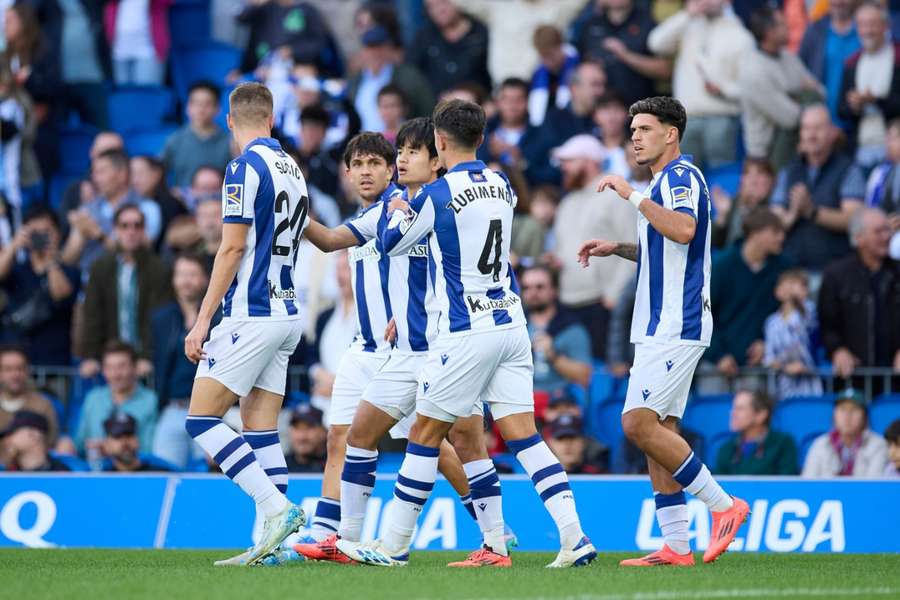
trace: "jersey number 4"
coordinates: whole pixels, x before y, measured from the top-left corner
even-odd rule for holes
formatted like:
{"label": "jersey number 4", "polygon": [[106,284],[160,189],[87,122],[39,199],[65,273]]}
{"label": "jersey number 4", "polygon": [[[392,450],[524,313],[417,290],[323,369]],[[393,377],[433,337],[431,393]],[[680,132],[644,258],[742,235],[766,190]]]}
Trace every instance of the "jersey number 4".
{"label": "jersey number 4", "polygon": [[492,276],[494,282],[499,282],[501,269],[502,223],[501,219],[495,219],[490,221],[486,239],[478,264],[479,271],[483,274]]}
{"label": "jersey number 4", "polygon": [[[301,226],[308,214],[309,201],[307,196],[302,196],[296,206],[292,215],[288,216],[289,196],[285,190],[277,195],[274,205],[275,214],[282,217],[275,227],[272,245],[272,255],[279,256],[289,256],[292,250],[297,250],[301,233]],[[294,233],[290,240],[290,245],[279,245],[279,237],[286,229]]]}

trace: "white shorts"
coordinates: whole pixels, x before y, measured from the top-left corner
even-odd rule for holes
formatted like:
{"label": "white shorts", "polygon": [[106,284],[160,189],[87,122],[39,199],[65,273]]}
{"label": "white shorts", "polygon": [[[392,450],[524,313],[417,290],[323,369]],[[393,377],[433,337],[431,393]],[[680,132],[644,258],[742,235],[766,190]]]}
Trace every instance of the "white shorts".
{"label": "white shorts", "polygon": [[638,343],[635,347],[634,363],[631,369],[623,414],[638,408],[647,408],[656,412],[661,420],[671,416],[681,418],[684,413],[696,367],[707,347],[696,345],[689,345]]}
{"label": "white shorts", "polygon": [[303,329],[300,319],[272,321],[268,320],[240,321],[224,319],[212,331],[209,340],[202,346],[207,358],[199,362],[195,378],[208,377],[214,379],[239,396],[245,397],[254,387],[284,396],[287,374],[288,360],[295,350],[301,338]]}
{"label": "white shorts", "polygon": [[533,411],[533,365],[530,339],[525,325],[518,327],[439,338],[428,353],[419,381],[416,411],[426,416],[448,422],[472,415],[480,408],[482,402],[488,402],[494,420],[515,414]]}
{"label": "white shorts", "polygon": [[357,346],[352,346],[343,355],[338,366],[332,391],[331,404],[328,413],[328,425],[350,425],[352,421],[364,391],[375,375],[389,358],[389,353],[385,352],[376,353],[363,351]]}
{"label": "white shorts", "polygon": [[[399,421],[390,431],[391,437],[395,439],[406,439],[415,420],[416,399],[419,382],[419,377],[427,358],[427,352],[403,352],[395,350],[371,380],[363,393],[362,398]],[[483,408],[480,402],[476,405],[475,414],[483,415]]]}

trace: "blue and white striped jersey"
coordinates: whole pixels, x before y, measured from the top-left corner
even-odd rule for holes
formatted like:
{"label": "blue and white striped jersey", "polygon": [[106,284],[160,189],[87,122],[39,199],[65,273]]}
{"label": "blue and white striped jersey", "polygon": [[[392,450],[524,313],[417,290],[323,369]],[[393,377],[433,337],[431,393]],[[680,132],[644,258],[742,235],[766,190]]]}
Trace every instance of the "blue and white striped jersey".
{"label": "blue and white striped jersey", "polygon": [[438,326],[440,334],[461,334],[501,329],[525,324],[524,314],[509,263],[509,254],[513,214],[517,199],[505,177],[487,168],[483,162],[478,160],[458,164],[443,177],[421,189],[411,203],[411,215],[398,212],[391,217],[382,234],[385,248],[391,256],[405,255],[430,233],[429,248],[434,265],[434,286],[440,317]]}
{"label": "blue and white striped jersey", "polygon": [[[389,256],[387,265],[388,295],[392,315],[398,328],[395,346],[399,351],[422,352],[429,350],[429,343],[436,337],[439,312],[432,283],[435,266],[429,254],[428,241],[427,236],[409,249],[407,253],[399,256]],[[358,219],[346,224],[356,236],[361,246],[365,245],[376,236],[375,246],[381,256],[386,256],[381,235],[387,221],[389,198],[376,209]],[[407,191],[402,190],[402,198],[407,199]],[[379,218],[373,217],[376,211]]]}
{"label": "blue and white striped jersey", "polygon": [[638,279],[631,334],[631,343],[654,342],[709,346],[713,325],[710,303],[711,238],[710,217],[710,195],[703,175],[690,161],[690,157],[681,156],[671,162],[655,175],[644,196],[666,208],[689,214],[696,219],[696,230],[693,240],[687,244],[680,244],[664,237],[652,227],[647,219],[639,211],[638,222],[639,245],[638,252]]}
{"label": "blue and white striped jersey", "polygon": [[293,278],[293,273],[300,237],[308,222],[309,201],[305,180],[298,166],[281,148],[274,138],[256,138],[245,148],[243,154],[227,164],[223,186],[223,222],[228,223],[241,223],[250,225],[247,236],[246,249],[235,277],[223,300],[223,317],[238,320],[264,318],[272,320],[288,320],[300,318]]}
{"label": "blue and white striped jersey", "polygon": [[385,213],[384,209],[391,198],[402,193],[402,189],[391,182],[375,203],[359,212],[355,218],[345,223],[358,239],[360,245],[347,249],[351,275],[351,284],[356,302],[359,331],[353,344],[366,352],[390,352],[391,346],[384,338],[385,329],[393,314],[389,292],[388,280],[390,269],[390,257],[384,252],[380,242],[376,235]]}

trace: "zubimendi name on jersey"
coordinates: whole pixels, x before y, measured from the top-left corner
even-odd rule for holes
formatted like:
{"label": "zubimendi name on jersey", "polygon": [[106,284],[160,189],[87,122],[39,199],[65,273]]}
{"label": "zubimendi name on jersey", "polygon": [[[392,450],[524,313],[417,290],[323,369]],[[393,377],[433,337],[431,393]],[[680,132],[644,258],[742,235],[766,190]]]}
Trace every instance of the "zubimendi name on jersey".
{"label": "zubimendi name on jersey", "polygon": [[510,189],[506,186],[502,187],[488,184],[475,187],[468,187],[452,198],[447,207],[453,210],[455,214],[459,214],[463,208],[480,199],[501,199],[511,206],[514,206],[514,197]]}

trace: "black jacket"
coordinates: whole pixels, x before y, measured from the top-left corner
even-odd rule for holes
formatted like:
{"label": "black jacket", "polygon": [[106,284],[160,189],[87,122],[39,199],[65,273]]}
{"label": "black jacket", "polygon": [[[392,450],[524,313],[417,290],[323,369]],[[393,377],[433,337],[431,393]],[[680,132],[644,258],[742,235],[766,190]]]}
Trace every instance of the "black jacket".
{"label": "black jacket", "polygon": [[[854,112],[847,101],[847,94],[856,88],[856,79],[857,67],[863,52],[859,51],[851,56],[845,64],[841,84],[838,107],[838,114],[840,118],[852,124],[853,130],[850,139],[856,144],[856,130],[862,117],[861,113]],[[900,44],[894,44],[894,68],[891,80],[890,89],[886,97],[875,101],[876,105],[883,115],[885,124],[900,116]]]}
{"label": "black jacket", "polygon": [[[839,347],[845,347],[862,361],[862,366],[890,366],[892,358],[900,347],[900,263],[887,259],[883,268],[883,274],[878,283],[877,296],[873,291],[871,272],[864,266],[856,253],[831,263],[825,269],[819,295],[818,311],[822,341],[830,357]],[[879,361],[877,354],[875,330],[884,332],[886,344]]]}

